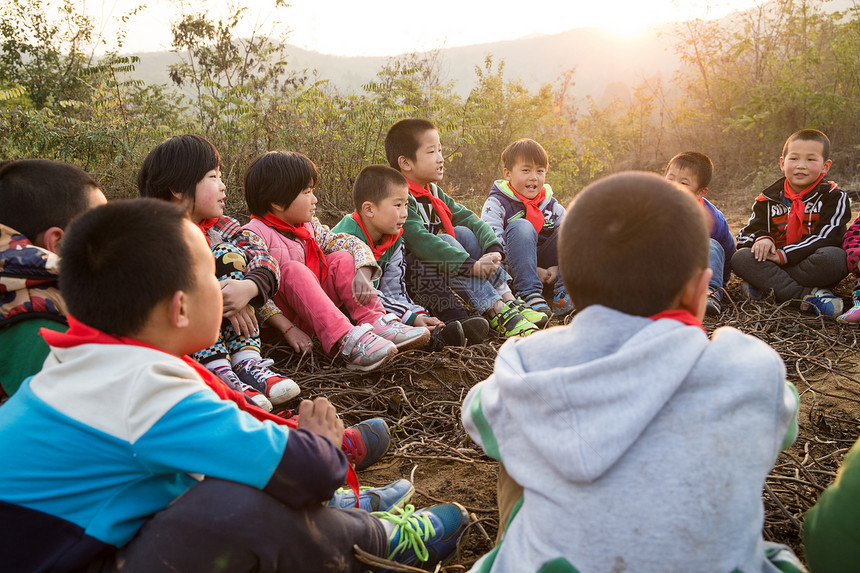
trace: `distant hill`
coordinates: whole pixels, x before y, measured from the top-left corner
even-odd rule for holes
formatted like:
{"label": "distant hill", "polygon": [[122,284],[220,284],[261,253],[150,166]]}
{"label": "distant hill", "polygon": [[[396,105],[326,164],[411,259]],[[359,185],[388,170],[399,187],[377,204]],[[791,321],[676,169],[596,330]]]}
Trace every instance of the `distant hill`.
{"label": "distant hill", "polygon": [[[468,46],[440,49],[441,76],[456,82],[458,92],[464,95],[474,86],[475,66],[483,66],[486,56],[492,55],[495,63],[505,60],[505,77],[520,78],[532,88],[555,81],[561,73],[572,68],[576,69],[574,95],[600,97],[608,85],[622,83],[631,86],[648,77],[658,74],[668,77],[677,67],[678,61],[671,48],[668,25],[628,39],[621,38],[599,29],[583,28],[557,34]],[[347,57],[322,54],[287,45],[287,59],[291,70],[317,70],[321,79],[327,79],[341,91],[359,92],[362,85],[370,82],[391,57]],[[133,76],[150,84],[170,84],[167,67],[179,59],[175,52],[136,53],[140,58]]]}

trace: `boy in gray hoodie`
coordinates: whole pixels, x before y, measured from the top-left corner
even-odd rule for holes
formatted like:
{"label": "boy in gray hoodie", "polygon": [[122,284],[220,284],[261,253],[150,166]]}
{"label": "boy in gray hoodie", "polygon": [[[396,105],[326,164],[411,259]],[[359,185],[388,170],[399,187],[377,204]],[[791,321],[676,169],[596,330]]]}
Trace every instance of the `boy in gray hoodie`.
{"label": "boy in gray hoodie", "polygon": [[559,258],[563,280],[579,312],[571,323],[505,343],[498,355],[493,376],[471,389],[461,409],[466,432],[492,457],[502,461],[511,479],[523,487],[523,495],[514,507],[499,545],[475,564],[473,571],[745,571],[804,571],[790,549],[764,541],[761,534],[764,518],[761,488],[780,450],[793,442],[796,435],[797,392],[785,379],[785,368],[778,354],[765,343],[730,327],[719,328],[710,339],[701,325],[711,273],[708,263],[708,231],[701,208],[691,195],[654,174],[626,171],[589,184],[569,207],[560,233]]}

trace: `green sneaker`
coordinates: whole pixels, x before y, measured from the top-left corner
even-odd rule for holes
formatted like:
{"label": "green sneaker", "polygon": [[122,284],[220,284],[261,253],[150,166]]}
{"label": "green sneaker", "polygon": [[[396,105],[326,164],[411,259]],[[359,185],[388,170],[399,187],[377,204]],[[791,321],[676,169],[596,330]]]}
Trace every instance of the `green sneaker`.
{"label": "green sneaker", "polygon": [[391,523],[385,524],[389,542],[388,560],[428,570],[451,559],[456,553],[462,534],[469,522],[468,512],[461,505],[454,503],[435,505],[417,512],[413,505],[406,505],[401,513],[377,512],[371,513],[378,518]]}
{"label": "green sneaker", "polygon": [[524,298],[517,297],[513,303],[522,316],[540,328],[543,328],[548,322],[552,316],[552,311],[543,296],[537,292]]}
{"label": "green sneaker", "polygon": [[539,330],[535,324],[526,319],[518,309],[509,303],[504,303],[503,309],[489,320],[490,327],[505,337],[510,337],[515,336],[524,337]]}

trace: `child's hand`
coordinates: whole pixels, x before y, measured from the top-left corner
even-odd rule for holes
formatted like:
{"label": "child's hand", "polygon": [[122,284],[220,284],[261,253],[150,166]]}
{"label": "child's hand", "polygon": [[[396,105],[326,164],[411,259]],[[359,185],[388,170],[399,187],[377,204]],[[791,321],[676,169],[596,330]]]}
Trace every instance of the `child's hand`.
{"label": "child's hand", "polygon": [[445,325],[441,320],[435,317],[422,315],[418,315],[413,324],[413,326],[418,327],[424,327],[432,332],[436,327],[444,327]]}
{"label": "child's hand", "polygon": [[225,317],[230,321],[235,331],[242,336],[250,337],[256,334],[258,330],[258,324],[255,312],[252,306],[246,305],[244,308],[229,315],[225,313]]}
{"label": "child's hand", "polygon": [[352,282],[352,292],[355,302],[359,305],[365,305],[371,301],[374,291],[370,278],[373,270],[369,267],[362,267],[356,270],[355,276]]}
{"label": "child's hand", "polygon": [[472,269],[471,275],[477,277],[477,278],[488,279],[499,269],[501,261],[501,254],[497,252],[490,252],[492,253],[487,253],[477,260]]}
{"label": "child's hand", "polygon": [[335,407],[324,397],[318,397],[313,402],[309,400],[302,400],[299,406],[297,427],[306,429],[327,438],[334,446],[340,449],[343,439],[344,424],[338,417]]}
{"label": "child's hand", "polygon": [[220,282],[223,304],[223,315],[228,318],[233,314],[247,307],[250,301],[259,294],[259,290],[257,286],[253,281],[245,279],[240,280],[232,279],[225,279]]}
{"label": "child's hand", "polygon": [[310,336],[294,325],[283,334],[286,341],[295,352],[302,354],[312,351],[313,344]]}
{"label": "child's hand", "polygon": [[779,257],[777,256],[775,244],[771,238],[764,238],[754,243],[751,249],[753,256],[757,261],[762,262],[769,260],[777,262],[779,261]]}

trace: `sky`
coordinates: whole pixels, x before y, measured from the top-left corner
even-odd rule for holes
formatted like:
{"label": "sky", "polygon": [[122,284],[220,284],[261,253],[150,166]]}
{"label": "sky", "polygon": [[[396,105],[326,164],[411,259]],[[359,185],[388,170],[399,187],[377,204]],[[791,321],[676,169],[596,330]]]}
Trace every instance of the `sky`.
{"label": "sky", "polygon": [[[551,34],[581,27],[599,27],[623,36],[642,32],[650,25],[662,22],[718,18],[734,10],[752,7],[762,0],[456,0],[413,1],[369,0],[356,1],[336,0],[293,0],[288,7],[275,8],[275,0],[244,0],[248,7],[246,31],[257,22],[267,31],[274,27],[279,31],[289,30],[287,41],[302,48],[328,54],[347,56],[383,56],[519,38],[539,34]],[[170,49],[170,25],[180,11],[176,0],[78,0],[97,25],[97,29],[109,43],[116,37],[117,21],[136,6],[145,3],[145,7],[130,19],[122,52],[162,51]],[[210,15],[224,14],[227,2],[185,1],[197,11],[206,10]]]}

